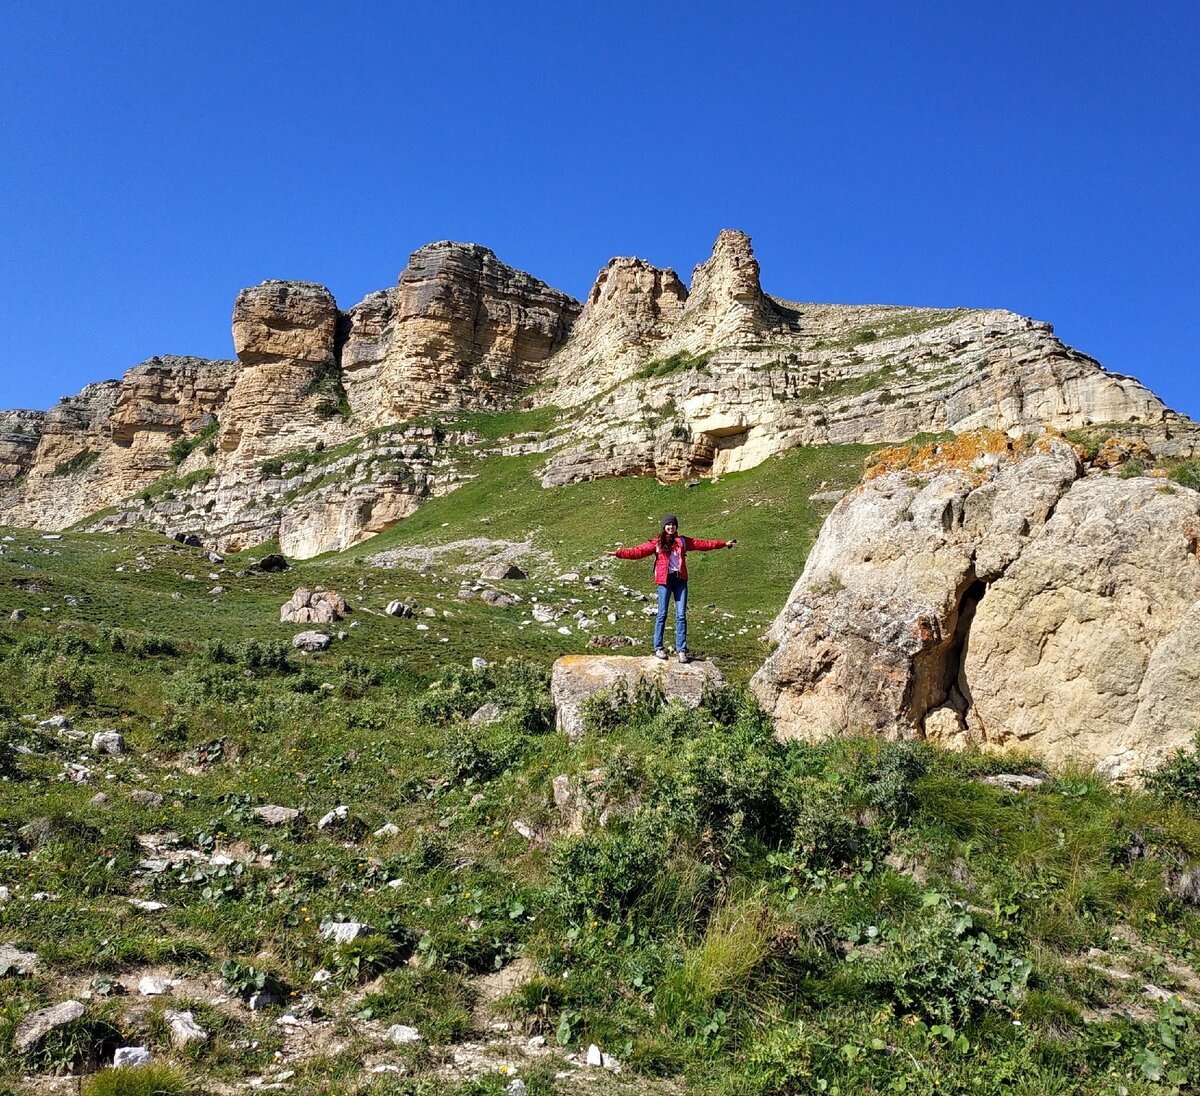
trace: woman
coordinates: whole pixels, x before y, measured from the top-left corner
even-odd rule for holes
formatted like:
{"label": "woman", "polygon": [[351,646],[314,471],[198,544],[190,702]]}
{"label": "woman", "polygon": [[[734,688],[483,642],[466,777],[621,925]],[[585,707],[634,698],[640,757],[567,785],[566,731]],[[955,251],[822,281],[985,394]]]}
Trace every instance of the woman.
{"label": "woman", "polygon": [[666,659],[667,655],[663,645],[665,623],[670,598],[674,598],[676,607],[676,649],[680,663],[688,663],[686,631],[687,575],[686,556],[687,550],[704,551],[733,547],[737,541],[709,540],[678,535],[678,518],[671,513],[663,517],[660,536],[633,548],[618,549],[604,553],[617,558],[633,560],[655,554],[655,580],[658,592],[658,607],[654,635],[654,655],[660,659]]}

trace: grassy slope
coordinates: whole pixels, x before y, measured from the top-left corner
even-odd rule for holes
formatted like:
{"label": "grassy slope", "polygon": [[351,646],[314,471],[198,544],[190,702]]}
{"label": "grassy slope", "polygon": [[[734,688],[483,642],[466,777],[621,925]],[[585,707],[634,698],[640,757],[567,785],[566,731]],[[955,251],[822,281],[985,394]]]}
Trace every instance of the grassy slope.
{"label": "grassy slope", "polygon": [[[547,591],[559,570],[593,568],[647,590],[646,566],[600,561],[603,548],[646,538],[670,509],[695,533],[738,538],[745,550],[696,557],[694,631],[724,661],[744,673],[760,655],[755,636],[785,598],[820,519],[807,495],[857,474],[862,452],[815,449],[695,488],[621,479],[542,492],[532,481],[533,458],[497,458],[480,478],[354,552],[303,563],[284,575],[236,574],[246,559],[231,558],[217,581],[200,554],[142,534],[50,540],[17,531],[0,562],[6,609],[28,608],[31,620],[0,623],[0,723],[8,749],[0,750],[0,881],[14,896],[0,907],[0,941],[38,951],[42,973],[0,979],[0,1082],[128,1041],[171,1055],[159,1004],[137,997],[90,1000],[86,1018],[21,1062],[7,1052],[19,1017],[107,976],[131,986],[150,968],[184,977],[172,1004],[193,1000],[211,1041],[174,1059],[212,1087],[268,1070],[285,1037],[273,1017],[213,1004],[225,961],[273,974],[300,1005],[333,1016],[344,1047],[292,1062],[294,1091],[501,1093],[500,1061],[536,1032],[579,1049],[596,1040],[627,1063],[620,1090],[760,1094],[820,1091],[1169,1092],[1200,1069],[1195,1023],[1176,1003],[1152,1004],[1140,992],[1145,981],[1194,998],[1200,916],[1166,891],[1165,876],[1200,858],[1198,806],[1114,789],[1067,771],[1036,792],[1016,797],[972,779],[1000,767],[1032,768],[1033,761],[938,755],[919,747],[858,742],[778,745],[747,701],[729,693],[692,715],[653,702],[594,714],[591,733],[575,748],[549,730],[543,667],[582,639],[520,624],[521,612],[454,600],[459,574],[371,570],[360,560],[380,548],[449,542],[471,535],[524,539],[550,554],[514,592]],[[469,1037],[479,976],[523,953],[542,974],[501,1008],[521,1033],[465,1081],[450,1078],[443,1050],[404,1052],[411,1076],[370,1078],[364,1068],[386,1057],[373,1024],[416,1023],[438,1047]],[[363,622],[326,655],[305,659],[276,650],[297,628],[277,624],[278,606],[298,583],[345,589]],[[604,768],[613,820],[579,839],[566,834],[552,807],[550,777]],[[520,1066],[534,1096],[588,1089],[556,1060]],[[364,612],[396,595],[453,612],[429,628]],[[328,918],[364,919],[384,930],[368,944],[334,948],[316,930]],[[304,809],[308,824],[280,831],[261,824],[250,809],[268,801]],[[200,858],[149,873],[138,837]],[[110,726],[126,735],[128,756],[96,759],[89,734]],[[20,717],[66,711],[86,736],[78,742]],[[513,652],[542,665],[469,671],[456,664]],[[350,807],[351,829],[317,832],[314,821],[339,802]],[[464,718],[490,698],[506,712],[500,724],[473,729]],[[309,1000],[311,975],[321,967],[335,972],[331,987]],[[162,806],[138,807],[128,796],[136,788],[162,793]],[[208,862],[214,850],[254,859],[245,868]],[[70,762],[93,770],[85,785],[63,779]],[[128,898],[162,900],[161,913],[141,913]],[[370,837],[385,820],[400,827],[396,836]],[[756,625],[742,636],[721,612]],[[577,585],[544,596],[588,598]],[[447,663],[433,689],[424,673]]]}

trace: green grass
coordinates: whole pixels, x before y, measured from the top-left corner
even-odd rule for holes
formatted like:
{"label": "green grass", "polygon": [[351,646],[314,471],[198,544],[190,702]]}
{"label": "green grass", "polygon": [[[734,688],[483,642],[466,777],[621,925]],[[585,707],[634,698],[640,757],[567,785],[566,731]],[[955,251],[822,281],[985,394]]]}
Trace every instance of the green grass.
{"label": "green grass", "polygon": [[[554,656],[584,649],[584,636],[522,623],[532,596],[600,617],[603,630],[647,637],[651,620],[615,586],[650,592],[649,564],[612,561],[603,551],[652,537],[664,512],[679,513],[685,533],[739,539],[737,549],[692,557],[692,638],[739,683],[762,661],[760,634],[785,600],[827,508],[808,495],[857,481],[866,447],[798,448],[752,469],[693,487],[622,478],[544,490],[534,478],[543,457],[464,456],[476,477],[366,544],[267,575],[252,566],[273,544],[210,564],[199,551],[144,533],[42,535],[7,529],[0,569],[0,881],[0,941],[38,953],[38,973],[0,979],[0,1086],[21,1092],[70,1062],[94,1071],[117,1044],[145,1044],[186,1083],[236,1085],[268,1071],[285,1042],[274,1013],[249,1013],[239,995],[261,975],[333,1020],[339,1043],[293,1065],[297,1089],[364,1094],[503,1093],[507,1078],[494,1066],[452,1081],[442,1068],[458,1044],[485,1039],[492,1016],[577,1053],[594,1041],[625,1064],[613,1090],[726,1096],[792,1092],[1167,1093],[1200,1071],[1200,1039],[1193,1014],[1140,997],[1143,982],[1194,996],[1186,971],[1200,967],[1200,913],[1168,892],[1170,874],[1200,859],[1195,765],[1180,760],[1145,792],[1116,788],[1068,767],[1037,791],[1015,796],[978,782],[983,774],[1037,769],[1037,758],[940,753],[922,744],[847,738],[816,745],[776,742],[767,719],[737,687],[714,694],[692,712],[645,692],[625,703],[595,705],[577,746],[553,730],[547,675]],[[438,556],[432,571],[372,568],[366,557],[387,548],[435,547],[475,536],[531,543],[528,581],[498,583],[526,600],[509,610],[455,598],[467,553]],[[10,1051],[19,1019],[98,981],[132,987],[151,966],[182,980],[169,1005],[146,1006],[137,995],[90,998],[82,1020],[21,1059]],[[359,624],[322,656],[296,655],[277,610],[295,587],[323,584],[345,592]],[[567,833],[553,805],[552,778],[604,771],[603,797],[582,833]],[[366,1029],[413,1023],[432,1044],[404,1053],[405,1076],[377,1077],[363,1070],[381,1051]],[[487,440],[554,428],[552,410],[456,421]],[[192,1006],[210,1041],[184,1052],[172,1050],[162,1008]],[[537,1094],[580,1092],[553,1056],[521,1073]],[[482,979],[519,958],[535,976],[489,1005]],[[366,920],[379,933],[341,948],[320,936],[325,921]],[[126,737],[126,756],[92,756],[91,733],[114,727]],[[267,802],[300,808],[302,822],[273,829],[253,813]],[[75,720],[79,740],[26,719],[59,710]],[[378,611],[394,596],[438,615],[389,619]],[[556,581],[565,570],[606,576],[598,591]],[[315,821],[339,803],[349,808],[344,827],[318,831]],[[467,718],[487,700],[500,706],[500,721],[476,727]],[[600,613],[606,604],[635,614],[610,626]],[[224,972],[232,1001],[208,1003]],[[138,790],[160,793],[161,805],[135,804]],[[85,784],[67,778],[75,764],[92,771]]]}

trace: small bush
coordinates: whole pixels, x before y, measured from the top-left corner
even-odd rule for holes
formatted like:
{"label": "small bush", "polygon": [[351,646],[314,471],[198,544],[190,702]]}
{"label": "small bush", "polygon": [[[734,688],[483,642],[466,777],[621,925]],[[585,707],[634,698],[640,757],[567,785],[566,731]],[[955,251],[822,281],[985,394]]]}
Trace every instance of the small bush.
{"label": "small bush", "polygon": [[1200,810],[1200,733],[1195,739],[1191,750],[1180,750],[1164,765],[1152,772],[1144,774],[1145,787],[1152,794],[1162,799],[1181,803],[1195,810]]}

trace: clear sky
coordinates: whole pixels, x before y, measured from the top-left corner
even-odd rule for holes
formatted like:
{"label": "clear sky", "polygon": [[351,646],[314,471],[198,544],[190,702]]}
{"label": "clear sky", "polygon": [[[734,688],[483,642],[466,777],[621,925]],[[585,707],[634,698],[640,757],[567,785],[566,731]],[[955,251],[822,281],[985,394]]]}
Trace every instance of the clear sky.
{"label": "clear sky", "polygon": [[273,277],[326,283],[343,308],[394,282],[412,250],[439,238],[485,243],[505,261],[581,298],[610,256],[635,254],[689,276],[724,226],[752,235],[767,292],[800,300],[1005,308],[1054,323],[1059,336],[1113,370],[1138,376],[1175,408],[1200,418],[1196,328],[1200,317],[1200,5],[1190,2],[791,2],[420,2],[73,2],[0,0],[0,325],[0,407],[42,407],[159,353],[231,358],[230,316],[237,289]]}

